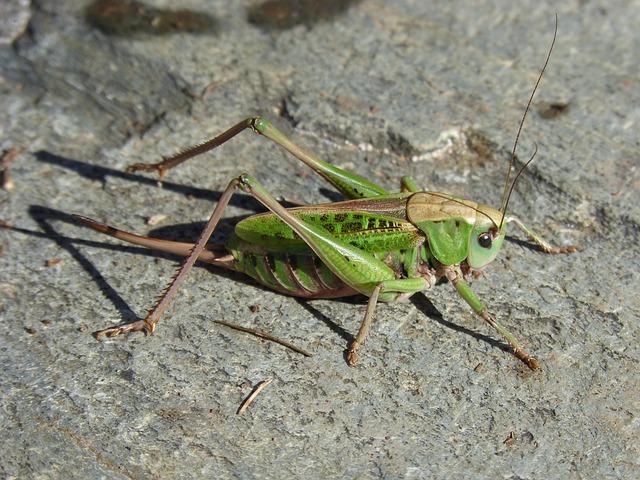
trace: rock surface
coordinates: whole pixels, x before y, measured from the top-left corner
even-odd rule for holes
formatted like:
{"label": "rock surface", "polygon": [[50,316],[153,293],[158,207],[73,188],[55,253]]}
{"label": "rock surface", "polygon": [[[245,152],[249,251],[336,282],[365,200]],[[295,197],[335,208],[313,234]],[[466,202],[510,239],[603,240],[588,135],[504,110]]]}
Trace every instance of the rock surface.
{"label": "rock surface", "polygon": [[[165,2],[41,0],[33,3],[14,1],[0,29],[8,40],[0,46],[0,151],[21,150],[9,166],[14,187],[0,192],[0,217],[14,228],[1,231],[0,303],[1,428],[4,434],[0,475],[7,478],[444,478],[568,479],[639,478],[639,352],[640,118],[639,9],[631,2],[513,3],[500,1],[468,3],[364,0],[360,2],[263,2],[189,1],[190,11],[169,11]],[[151,161],[216,134],[248,115],[264,114],[304,146],[393,190],[402,175],[412,175],[419,185],[498,205],[508,157],[523,110],[551,40],[555,11],[559,18],[558,40],[520,141],[519,158],[527,159],[537,144],[538,156],[519,184],[509,208],[556,245],[578,243],[585,250],[570,256],[546,256],[517,241],[507,242],[500,257],[473,287],[491,309],[543,363],[540,371],[531,372],[501,348],[495,333],[476,319],[446,283],[405,304],[381,305],[358,367],[348,368],[342,355],[364,312],[363,301],[298,301],[260,288],[241,276],[197,267],[153,336],[137,334],[96,343],[90,332],[143,315],[175,271],[177,260],[120,243],[76,225],[67,214],[77,212],[132,231],[192,240],[231,177],[247,170],[272,192],[294,202],[324,202],[338,197],[276,145],[249,133],[169,173],[161,189],[153,175],[124,173],[128,164]],[[313,352],[311,358],[216,324],[214,319],[259,328]],[[241,194],[233,199],[217,238],[224,238],[237,218],[261,208]],[[243,415],[235,413],[255,384],[273,378]],[[160,225],[147,225],[149,218],[165,218]],[[126,28],[107,27],[126,18]]]}

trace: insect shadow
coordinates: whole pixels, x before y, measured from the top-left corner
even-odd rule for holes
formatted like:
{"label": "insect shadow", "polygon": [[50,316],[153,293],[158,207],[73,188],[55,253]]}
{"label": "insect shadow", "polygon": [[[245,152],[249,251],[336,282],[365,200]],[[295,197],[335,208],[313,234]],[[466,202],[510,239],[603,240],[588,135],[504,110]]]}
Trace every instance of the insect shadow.
{"label": "insect shadow", "polygon": [[470,329],[446,320],[429,299],[423,292],[418,292],[410,298],[411,303],[421,312],[426,316],[435,321],[441,325],[457,332],[463,333],[488,344],[495,348],[498,348],[505,352],[510,352],[510,348],[508,344],[495,339],[489,336],[482,334]]}
{"label": "insect shadow", "polygon": [[[85,178],[105,184],[108,177],[118,178],[144,185],[158,187],[158,180],[138,174],[131,173],[62,156],[45,151],[37,151],[34,156],[41,162],[47,163],[73,171]],[[222,192],[201,188],[188,186],[168,181],[162,181],[162,189],[183,195],[218,203]],[[245,195],[236,195],[231,199],[230,204],[235,206],[256,212],[262,212],[267,210],[259,202],[252,197]]]}
{"label": "insect shadow", "polygon": [[[57,245],[68,253],[89,275],[108,299],[113,303],[123,319],[135,320],[137,316],[126,302],[108,282],[93,264],[75,245],[80,245],[104,247],[104,242],[95,242],[66,236],[59,233],[53,224],[60,221],[67,223],[76,224],[71,215],[46,207],[31,204],[29,208],[29,215],[37,224],[41,230],[40,232],[16,227],[8,227],[12,230],[29,235],[53,240]],[[127,251],[133,253],[146,253],[144,248],[125,246],[107,245],[106,248],[119,251]]]}
{"label": "insect shadow", "polygon": [[541,253],[544,253],[544,250],[538,245],[532,242],[515,237],[507,235],[504,239],[509,242],[519,246],[525,249]]}
{"label": "insect shadow", "polygon": [[[97,285],[107,299],[112,302],[124,321],[139,318],[119,294],[109,283],[95,266],[81,251],[77,246],[83,246],[108,250],[114,252],[142,255],[153,258],[160,258],[178,262],[180,258],[170,254],[141,247],[117,244],[106,241],[95,241],[63,235],[56,229],[55,224],[59,222],[71,224],[77,227],[78,223],[71,214],[47,207],[38,205],[31,205],[28,211],[29,215],[36,223],[41,231],[12,226],[5,228],[34,237],[52,240],[72,257],[85,271]],[[192,231],[197,231],[202,228],[201,222],[162,228],[149,232],[152,237],[183,240]],[[231,280],[258,287],[266,291],[272,291],[254,282],[251,278],[236,272],[216,267],[212,265],[201,263],[198,265],[217,275]],[[231,224],[237,222],[239,218],[229,218],[229,229],[233,228]],[[198,238],[196,233],[191,240]]]}

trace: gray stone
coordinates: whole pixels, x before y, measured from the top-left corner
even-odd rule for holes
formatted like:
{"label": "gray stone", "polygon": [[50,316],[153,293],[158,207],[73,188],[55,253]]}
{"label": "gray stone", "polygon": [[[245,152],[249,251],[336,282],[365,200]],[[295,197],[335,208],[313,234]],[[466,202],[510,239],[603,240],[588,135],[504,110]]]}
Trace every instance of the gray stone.
{"label": "gray stone", "polygon": [[[0,303],[1,427],[4,437],[0,466],[2,478],[454,478],[561,479],[640,478],[638,357],[640,193],[638,126],[640,121],[639,10],[632,2],[553,3],[364,1],[323,14],[277,23],[248,17],[253,2],[189,1],[189,8],[215,18],[215,31],[193,33],[177,19],[169,30],[148,28],[135,35],[106,34],[86,22],[86,2],[42,0],[30,6],[30,25],[9,45],[0,45],[0,150],[25,149],[10,165],[14,189],[0,192],[0,218],[14,226],[1,234]],[[519,163],[538,147],[538,156],[517,187],[509,208],[556,245],[577,243],[585,249],[574,255],[546,256],[512,240],[474,288],[498,318],[541,360],[542,368],[533,373],[501,348],[495,333],[479,321],[446,283],[404,304],[381,305],[358,367],[347,367],[342,354],[364,311],[363,299],[299,301],[260,288],[242,276],[196,267],[153,336],[137,334],[96,343],[90,332],[143,315],[171,277],[179,260],[132,247],[77,226],[67,214],[79,213],[137,232],[193,239],[229,180],[244,170],[253,173],[272,192],[292,201],[321,202],[338,197],[276,145],[249,133],[170,172],[161,189],[153,175],[124,173],[129,163],[150,162],[216,134],[248,115],[264,114],[304,146],[393,190],[402,175],[412,175],[420,185],[494,205],[499,204],[508,157],[523,110],[551,40],[556,10],[559,17],[558,41],[521,137]],[[259,328],[313,352],[310,358],[216,324],[214,319]],[[239,195],[231,204],[217,240],[229,233],[235,218],[257,211],[257,203]],[[255,385],[268,378],[274,379],[242,416],[235,412]],[[286,2],[271,2],[266,14],[289,15]],[[145,223],[153,215],[167,215],[158,227]],[[152,2],[159,10],[171,2]]]}

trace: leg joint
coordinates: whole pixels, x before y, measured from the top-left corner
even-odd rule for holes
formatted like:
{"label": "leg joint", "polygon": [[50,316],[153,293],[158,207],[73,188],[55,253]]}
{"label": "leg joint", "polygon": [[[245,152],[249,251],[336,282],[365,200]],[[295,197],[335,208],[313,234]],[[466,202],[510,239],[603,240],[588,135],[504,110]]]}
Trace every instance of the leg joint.
{"label": "leg joint", "polygon": [[461,279],[460,276],[454,267],[450,266],[445,266],[443,270],[446,277],[451,284],[455,287],[457,286]]}
{"label": "leg joint", "polygon": [[248,173],[244,172],[237,177],[234,181],[236,183],[237,187],[244,191],[246,191],[250,190],[254,182],[253,181],[253,177],[251,177]]}
{"label": "leg joint", "polygon": [[271,127],[271,122],[261,116],[256,116],[250,118],[248,123],[251,129],[256,133],[260,134],[264,134],[267,129]]}

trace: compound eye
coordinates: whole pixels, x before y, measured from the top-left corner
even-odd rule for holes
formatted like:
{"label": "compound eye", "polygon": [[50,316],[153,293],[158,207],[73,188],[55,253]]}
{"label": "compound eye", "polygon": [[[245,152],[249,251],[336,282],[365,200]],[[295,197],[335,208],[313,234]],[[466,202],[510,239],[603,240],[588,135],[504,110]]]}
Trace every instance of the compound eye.
{"label": "compound eye", "polygon": [[478,236],[478,242],[480,246],[487,249],[491,248],[492,244],[492,239],[491,235],[487,232],[483,233]]}

